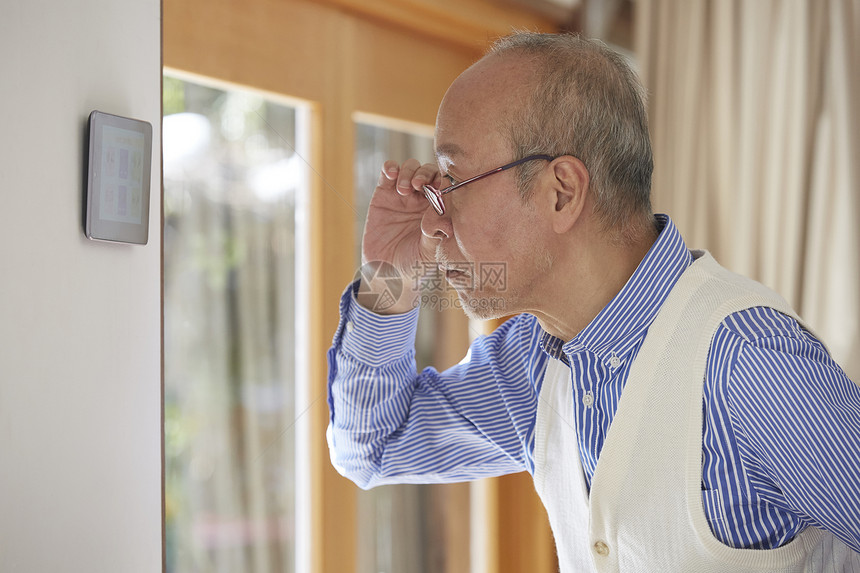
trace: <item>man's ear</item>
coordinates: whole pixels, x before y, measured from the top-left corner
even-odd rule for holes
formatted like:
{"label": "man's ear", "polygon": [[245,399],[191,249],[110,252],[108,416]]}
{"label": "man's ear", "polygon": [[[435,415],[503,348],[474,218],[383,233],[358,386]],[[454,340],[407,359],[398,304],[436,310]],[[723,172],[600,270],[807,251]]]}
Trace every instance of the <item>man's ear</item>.
{"label": "man's ear", "polygon": [[564,233],[574,226],[579,219],[583,211],[589,191],[590,176],[587,169],[582,161],[572,156],[562,156],[553,160],[550,166],[550,189],[552,193],[550,204],[553,210],[551,214],[553,230],[557,233]]}

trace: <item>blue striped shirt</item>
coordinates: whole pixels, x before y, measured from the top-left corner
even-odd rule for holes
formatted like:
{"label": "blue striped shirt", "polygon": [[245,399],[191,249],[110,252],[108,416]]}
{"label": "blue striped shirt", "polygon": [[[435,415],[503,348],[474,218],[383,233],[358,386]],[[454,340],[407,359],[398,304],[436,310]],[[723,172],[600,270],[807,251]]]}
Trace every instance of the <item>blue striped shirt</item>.
{"label": "blue striped shirt", "polygon": [[[548,355],[562,360],[571,368],[577,436],[584,475],[588,487],[632,364],[652,322],[670,290],[693,259],[669,217],[657,216],[661,234],[626,285],[584,330],[567,343],[544,332],[533,315],[523,314],[508,320],[490,335],[475,340],[463,362],[441,373],[431,368],[415,372],[414,341],[418,311],[392,316],[379,316],[354,303],[353,284],[341,299],[341,321],[329,354],[330,445],[334,467],[365,489],[385,483],[431,483],[460,481],[534,469],[533,448],[537,402]],[[766,549],[782,546],[808,526],[824,528],[860,552],[860,387],[849,380],[819,341],[792,319],[766,308],[756,308],[730,315],[717,330],[709,356],[704,391],[702,497],[713,535],[731,547]]]}

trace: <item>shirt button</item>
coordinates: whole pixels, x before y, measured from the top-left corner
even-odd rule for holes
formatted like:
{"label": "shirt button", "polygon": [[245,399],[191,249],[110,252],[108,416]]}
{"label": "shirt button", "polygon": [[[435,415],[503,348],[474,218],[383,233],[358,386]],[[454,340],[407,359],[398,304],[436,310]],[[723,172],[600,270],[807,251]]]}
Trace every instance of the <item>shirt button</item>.
{"label": "shirt button", "polygon": [[609,547],[605,542],[601,541],[596,541],[593,546],[595,552],[600,556],[605,557],[609,555]]}
{"label": "shirt button", "polygon": [[617,368],[621,365],[621,361],[617,356],[613,354],[610,359],[609,363],[612,369],[616,369]]}
{"label": "shirt button", "polygon": [[594,402],[594,399],[593,394],[590,390],[583,395],[582,400],[583,405],[588,408],[592,406]]}
{"label": "shirt button", "polygon": [[354,328],[352,321],[347,321],[345,327],[346,325],[346,331],[350,333],[353,332]]}

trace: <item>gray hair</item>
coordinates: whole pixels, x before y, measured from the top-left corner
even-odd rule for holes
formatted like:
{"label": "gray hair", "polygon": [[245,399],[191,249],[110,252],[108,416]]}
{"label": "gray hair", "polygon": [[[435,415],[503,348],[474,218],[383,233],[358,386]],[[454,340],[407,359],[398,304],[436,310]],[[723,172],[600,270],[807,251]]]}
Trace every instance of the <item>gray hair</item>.
{"label": "gray hair", "polygon": [[[581,160],[589,171],[591,189],[595,197],[595,212],[605,230],[614,230],[625,236],[644,221],[651,221],[650,187],[653,164],[645,104],[645,90],[624,58],[601,42],[571,34],[544,34],[528,32],[517,32],[497,40],[486,55],[516,55],[533,58],[537,65],[535,82],[530,102],[508,120],[509,135],[516,158],[534,154],[571,155]],[[539,165],[532,162],[523,166],[519,173],[519,190],[526,199]]]}

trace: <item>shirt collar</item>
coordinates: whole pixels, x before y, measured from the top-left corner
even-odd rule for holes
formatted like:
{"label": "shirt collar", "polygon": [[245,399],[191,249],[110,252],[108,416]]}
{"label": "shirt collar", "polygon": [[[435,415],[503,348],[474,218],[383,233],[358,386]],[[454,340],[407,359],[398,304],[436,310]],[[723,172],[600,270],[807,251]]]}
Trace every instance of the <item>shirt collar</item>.
{"label": "shirt collar", "polygon": [[544,331],[540,341],[541,347],[552,356],[560,357],[562,352],[568,356],[587,349],[611,361],[614,369],[642,338],[674,285],[692,261],[692,256],[677,229],[667,215],[657,214],[655,218],[659,234],[657,239],[623,288],[578,335],[566,343]]}

